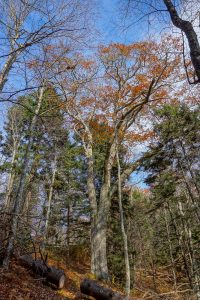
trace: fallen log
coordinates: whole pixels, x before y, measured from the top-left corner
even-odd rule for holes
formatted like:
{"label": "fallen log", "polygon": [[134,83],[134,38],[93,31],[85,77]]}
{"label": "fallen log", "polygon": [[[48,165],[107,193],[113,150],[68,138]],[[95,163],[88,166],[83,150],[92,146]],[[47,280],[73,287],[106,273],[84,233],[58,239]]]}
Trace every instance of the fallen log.
{"label": "fallen log", "polygon": [[34,261],[32,257],[29,255],[24,255],[19,257],[20,264],[28,268],[32,268],[33,262]]}
{"label": "fallen log", "polygon": [[80,289],[81,293],[91,296],[97,300],[124,300],[125,298],[125,297],[109,288],[103,287],[103,286],[98,284],[95,280],[85,279],[81,282]]}
{"label": "fallen log", "polygon": [[47,274],[46,278],[48,282],[54,283],[57,287],[58,289],[62,289],[64,287],[65,281],[65,276],[64,271],[56,268],[52,266],[52,267],[49,268]]}
{"label": "fallen log", "polygon": [[59,269],[56,268],[52,266],[48,266],[46,262],[42,260],[35,260],[29,255],[24,255],[19,258],[21,264],[28,268],[33,270],[33,272],[45,279],[48,282],[54,285],[57,289],[61,289],[64,287],[65,281],[65,275],[63,270]]}

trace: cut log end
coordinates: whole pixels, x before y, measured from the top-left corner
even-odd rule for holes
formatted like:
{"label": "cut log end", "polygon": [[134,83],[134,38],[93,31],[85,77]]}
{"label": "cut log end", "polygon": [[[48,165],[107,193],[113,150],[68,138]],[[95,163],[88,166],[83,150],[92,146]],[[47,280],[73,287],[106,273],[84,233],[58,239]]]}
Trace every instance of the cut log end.
{"label": "cut log end", "polygon": [[59,280],[58,289],[62,289],[64,287],[65,283],[65,275],[62,275]]}
{"label": "cut log end", "polygon": [[64,287],[65,281],[65,275],[63,271],[59,269],[57,269],[54,267],[50,267],[48,270],[46,277],[47,281],[55,285],[58,289],[62,289]]}

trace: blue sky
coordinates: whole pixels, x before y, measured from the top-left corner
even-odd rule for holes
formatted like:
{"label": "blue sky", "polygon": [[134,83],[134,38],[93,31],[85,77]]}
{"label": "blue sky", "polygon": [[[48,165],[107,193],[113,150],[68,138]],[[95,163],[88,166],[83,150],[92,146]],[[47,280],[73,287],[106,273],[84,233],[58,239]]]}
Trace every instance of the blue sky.
{"label": "blue sky", "polygon": [[[98,17],[96,19],[96,24],[95,24],[100,31],[100,36],[97,40],[97,44],[100,40],[100,43],[107,44],[114,42],[126,43],[126,44],[143,39],[144,37],[144,31],[141,25],[139,26],[140,30],[137,27],[137,30],[131,26],[128,30],[124,30],[124,19],[120,13],[120,0],[103,0],[101,1],[97,1],[97,13]],[[19,77],[19,73],[16,74],[15,70],[11,71],[12,80],[8,80],[8,84],[6,87],[13,90],[20,85],[21,82]],[[2,129],[6,116],[6,107],[10,106],[10,104],[1,102],[0,111],[0,130]]]}
{"label": "blue sky", "polygon": [[[131,26],[128,30],[124,30],[124,19],[120,13],[120,8],[118,0],[103,0],[97,5],[99,5],[98,9],[100,10],[98,17],[96,21],[96,25],[99,29],[101,33],[99,38],[100,42],[104,44],[108,44],[112,42],[116,42],[128,44],[132,42],[137,41],[144,39],[144,31],[141,25],[137,30]],[[0,112],[0,129],[1,131],[6,120],[6,107],[11,105],[7,103],[1,103]],[[141,172],[139,174],[133,173],[132,177],[131,182],[142,187],[146,187],[147,186],[143,183],[143,179],[145,174]],[[12,83],[16,82],[17,76],[16,79],[13,73],[11,78],[13,78]]]}
{"label": "blue sky", "polygon": [[[112,42],[116,42],[123,43],[127,44],[142,40],[144,40],[147,33],[146,27],[142,22],[137,26],[132,26],[127,29],[124,25],[124,22],[128,20],[124,18],[120,12],[119,0],[102,0],[98,5],[100,10],[98,19],[96,20],[97,26],[101,32],[99,40],[104,44],[108,44]],[[140,172],[138,173],[133,173],[131,177],[131,182],[141,187],[147,187],[143,182],[144,177],[146,173]],[[6,111],[5,107],[9,105],[1,103],[0,112],[0,123],[1,131],[6,118]]]}
{"label": "blue sky", "polygon": [[[157,13],[153,13],[149,14],[149,10],[154,10],[143,2],[142,1],[137,11],[135,4],[129,9],[126,17],[126,10],[125,10],[128,0],[101,0],[99,4],[99,11],[100,9],[99,20],[97,21],[97,25],[102,32],[102,36],[103,42],[107,44],[111,42],[116,42],[128,44],[151,38],[157,39],[163,33],[169,30],[170,19],[168,13],[161,14]],[[161,0],[156,3],[157,8],[165,9]],[[144,18],[140,18],[146,14],[148,16]]]}
{"label": "blue sky", "polygon": [[[98,15],[96,19],[96,24],[97,28],[101,31],[100,37],[96,41],[96,45],[100,40],[100,43],[107,44],[112,42],[116,42],[128,44],[138,41],[145,40],[145,38],[153,37],[154,39],[159,38],[161,32],[163,34],[163,24],[168,31],[168,24],[169,18],[168,14],[164,14],[164,20],[161,15],[158,20],[157,14],[153,14],[150,18],[149,27],[147,22],[142,21],[138,23],[136,15],[132,15],[131,19],[127,19],[120,9],[120,2],[124,7],[127,0],[102,0],[97,2],[99,11]],[[2,130],[3,124],[6,119],[6,108],[7,104],[1,103],[0,110],[0,130]],[[144,183],[142,183],[142,178],[143,180],[145,174],[141,172],[138,174],[133,173],[132,177],[132,181],[136,182],[140,181],[139,186],[145,187]],[[9,81],[15,86],[18,78],[18,85],[20,80],[18,72],[16,75],[12,74],[12,80]],[[136,23],[134,26],[128,26],[131,22]],[[147,9],[146,4],[141,8]],[[163,3],[158,1],[156,5],[160,3]]]}
{"label": "blue sky", "polygon": [[127,30],[124,25],[124,21],[127,21],[120,11],[120,4],[118,0],[102,0],[100,6],[100,14],[98,24],[97,24],[102,32],[103,37],[102,37],[104,42],[107,43],[114,42],[118,42],[127,44],[130,43],[144,39],[144,31],[145,31],[142,25],[135,27],[129,27]]}

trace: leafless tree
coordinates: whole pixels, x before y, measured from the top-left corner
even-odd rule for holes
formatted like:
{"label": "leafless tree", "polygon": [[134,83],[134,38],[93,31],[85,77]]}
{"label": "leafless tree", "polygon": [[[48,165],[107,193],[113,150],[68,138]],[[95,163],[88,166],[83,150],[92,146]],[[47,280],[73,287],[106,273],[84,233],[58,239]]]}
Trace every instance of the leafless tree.
{"label": "leafless tree", "polygon": [[[72,0],[41,0],[43,1],[35,0],[0,0],[0,45],[1,49],[0,62],[0,92],[4,92],[4,87],[10,76],[14,77],[11,71],[18,66],[17,76],[19,77],[19,69],[21,68],[26,69],[27,60],[33,60],[35,55],[39,53],[41,46],[52,44],[55,44],[55,40],[62,39],[62,43],[71,42],[80,42],[88,31],[89,13],[91,16],[92,6],[92,2],[88,1]],[[5,101],[6,99],[5,95],[12,92],[15,96],[21,90],[28,88],[26,80],[22,80],[25,86],[21,86],[18,81],[17,86],[14,91],[9,90],[1,94],[1,101]]]}
{"label": "leafless tree", "polygon": [[188,68],[188,62],[186,62],[185,54],[185,46],[183,40],[183,55],[184,65],[188,81],[191,84],[195,84],[200,83],[200,45],[199,41],[198,34],[200,7],[199,1],[195,1],[175,0],[177,1],[166,0],[152,1],[148,0],[144,1],[138,0],[129,0],[126,8],[126,12],[131,13],[132,19],[135,15],[134,14],[139,12],[138,18],[132,23],[136,23],[147,18],[149,23],[152,15],[158,14],[163,16],[161,21],[163,26],[169,21],[164,17],[169,15],[172,22],[175,27],[179,29],[186,38],[189,47],[190,57],[194,72],[192,80],[189,75]]}

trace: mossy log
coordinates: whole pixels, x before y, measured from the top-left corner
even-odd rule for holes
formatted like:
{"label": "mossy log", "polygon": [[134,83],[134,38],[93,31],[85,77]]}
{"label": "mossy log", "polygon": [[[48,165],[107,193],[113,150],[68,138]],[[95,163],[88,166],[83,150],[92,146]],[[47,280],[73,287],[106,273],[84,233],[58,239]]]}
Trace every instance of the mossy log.
{"label": "mossy log", "polygon": [[96,282],[95,280],[85,279],[81,282],[80,289],[81,293],[91,296],[97,300],[124,300],[125,298],[125,297],[109,288],[104,287]]}

